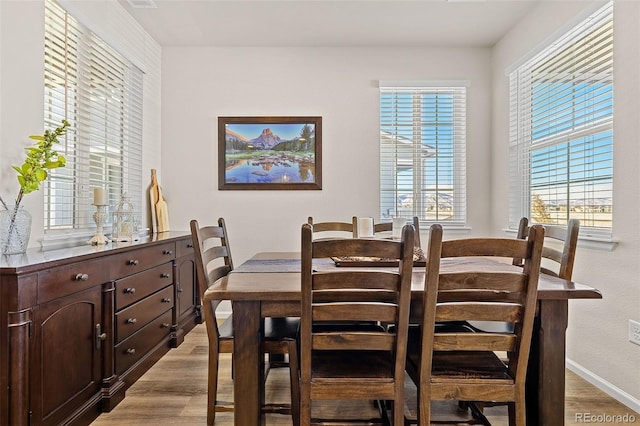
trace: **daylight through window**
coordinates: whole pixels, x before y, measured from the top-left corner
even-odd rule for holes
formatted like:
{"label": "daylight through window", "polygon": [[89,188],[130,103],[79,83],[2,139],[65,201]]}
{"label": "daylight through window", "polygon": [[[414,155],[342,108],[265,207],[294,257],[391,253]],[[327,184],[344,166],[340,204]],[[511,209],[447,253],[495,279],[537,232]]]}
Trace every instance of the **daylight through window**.
{"label": "daylight through window", "polygon": [[466,94],[467,88],[465,83],[440,85],[432,83],[406,86],[380,83],[380,219],[386,220],[396,216],[405,217],[418,216],[422,222],[439,222],[446,226],[462,226],[466,224],[465,160],[466,142]]}
{"label": "daylight through window", "polygon": [[611,239],[613,198],[613,5],[611,2],[543,51],[510,74],[511,109],[510,148],[511,181],[510,196],[510,226],[516,227],[520,216],[528,216],[533,222],[564,224],[572,217],[581,221],[581,235]]}
{"label": "daylight through window", "polygon": [[67,158],[66,167],[53,170],[45,184],[45,234],[66,233],[85,233],[95,227],[91,216],[94,210],[92,204],[92,190],[96,187],[108,188],[110,206],[117,205],[123,192],[128,192],[132,199],[140,201],[142,188],[142,72],[64,10],[54,0],[46,0],[45,6],[45,128],[55,128],[63,118],[72,123],[63,145],[56,148]]}

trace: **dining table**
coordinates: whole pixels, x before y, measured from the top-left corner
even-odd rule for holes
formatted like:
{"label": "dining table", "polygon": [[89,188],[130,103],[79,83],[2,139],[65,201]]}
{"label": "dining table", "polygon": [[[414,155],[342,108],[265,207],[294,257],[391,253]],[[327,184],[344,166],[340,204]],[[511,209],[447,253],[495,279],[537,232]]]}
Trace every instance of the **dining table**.
{"label": "dining table", "polygon": [[[265,317],[300,317],[301,285],[300,252],[263,252],[256,254],[206,290],[202,304],[214,300],[229,300],[232,304],[234,336],[234,424],[238,426],[265,425],[265,416],[261,409],[264,397],[264,355],[260,348]],[[566,334],[568,323],[568,299],[602,299],[601,292],[593,287],[540,273],[538,283],[538,305],[533,333],[526,387],[527,424],[558,426],[564,425]],[[476,268],[496,270],[517,269],[513,265],[487,258],[465,258],[461,260],[443,259],[440,272],[454,272]],[[415,318],[420,316],[425,280],[425,266],[414,266],[412,276],[412,293],[411,316]],[[333,259],[316,259],[313,266],[316,271],[325,268],[349,267],[348,263],[338,262]],[[352,265],[367,268],[366,264]],[[373,264],[369,267],[381,267]]]}

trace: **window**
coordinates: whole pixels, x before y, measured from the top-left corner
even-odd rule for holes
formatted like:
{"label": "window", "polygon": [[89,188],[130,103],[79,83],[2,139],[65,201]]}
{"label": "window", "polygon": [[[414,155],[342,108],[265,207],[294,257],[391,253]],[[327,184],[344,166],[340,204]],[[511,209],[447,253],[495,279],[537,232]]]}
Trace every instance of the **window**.
{"label": "window", "polygon": [[66,167],[52,170],[44,186],[45,204],[44,221],[45,237],[61,233],[85,235],[95,229],[92,217],[92,188],[107,187],[110,205],[116,205],[125,191],[135,200],[142,200],[142,95],[143,73],[136,67],[79,22],[52,0],[46,0],[45,5],[45,123],[48,128],[56,128],[64,118],[72,124],[57,150],[67,158]]}
{"label": "window", "polygon": [[466,186],[465,182],[466,118],[466,83],[445,83],[397,84],[380,82],[380,215],[383,220],[397,216],[406,217],[417,216],[424,222],[438,222],[446,226],[466,226]]}
{"label": "window", "polygon": [[581,236],[608,239],[612,238],[613,144],[613,4],[609,3],[534,57],[510,73],[511,116],[510,121],[510,227],[516,227],[520,217],[527,216],[534,222],[564,224],[572,217],[581,220]]}

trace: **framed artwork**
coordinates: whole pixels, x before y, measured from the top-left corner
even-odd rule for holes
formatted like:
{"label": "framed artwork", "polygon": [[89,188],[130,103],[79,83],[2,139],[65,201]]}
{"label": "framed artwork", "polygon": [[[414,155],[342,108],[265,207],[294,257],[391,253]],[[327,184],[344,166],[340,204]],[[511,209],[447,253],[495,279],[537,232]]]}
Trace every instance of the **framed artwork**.
{"label": "framed artwork", "polygon": [[223,190],[299,190],[307,189],[318,190],[322,188],[321,167],[322,117],[218,117],[218,189]]}

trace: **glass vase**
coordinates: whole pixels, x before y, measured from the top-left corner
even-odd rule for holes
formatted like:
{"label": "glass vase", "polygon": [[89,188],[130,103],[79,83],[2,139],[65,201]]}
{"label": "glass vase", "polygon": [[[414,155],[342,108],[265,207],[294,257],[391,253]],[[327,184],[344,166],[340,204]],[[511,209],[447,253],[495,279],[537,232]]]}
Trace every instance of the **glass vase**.
{"label": "glass vase", "polygon": [[16,254],[25,253],[28,246],[30,235],[32,218],[30,213],[21,206],[16,207],[9,205],[7,210],[0,209],[0,250],[2,254]]}

